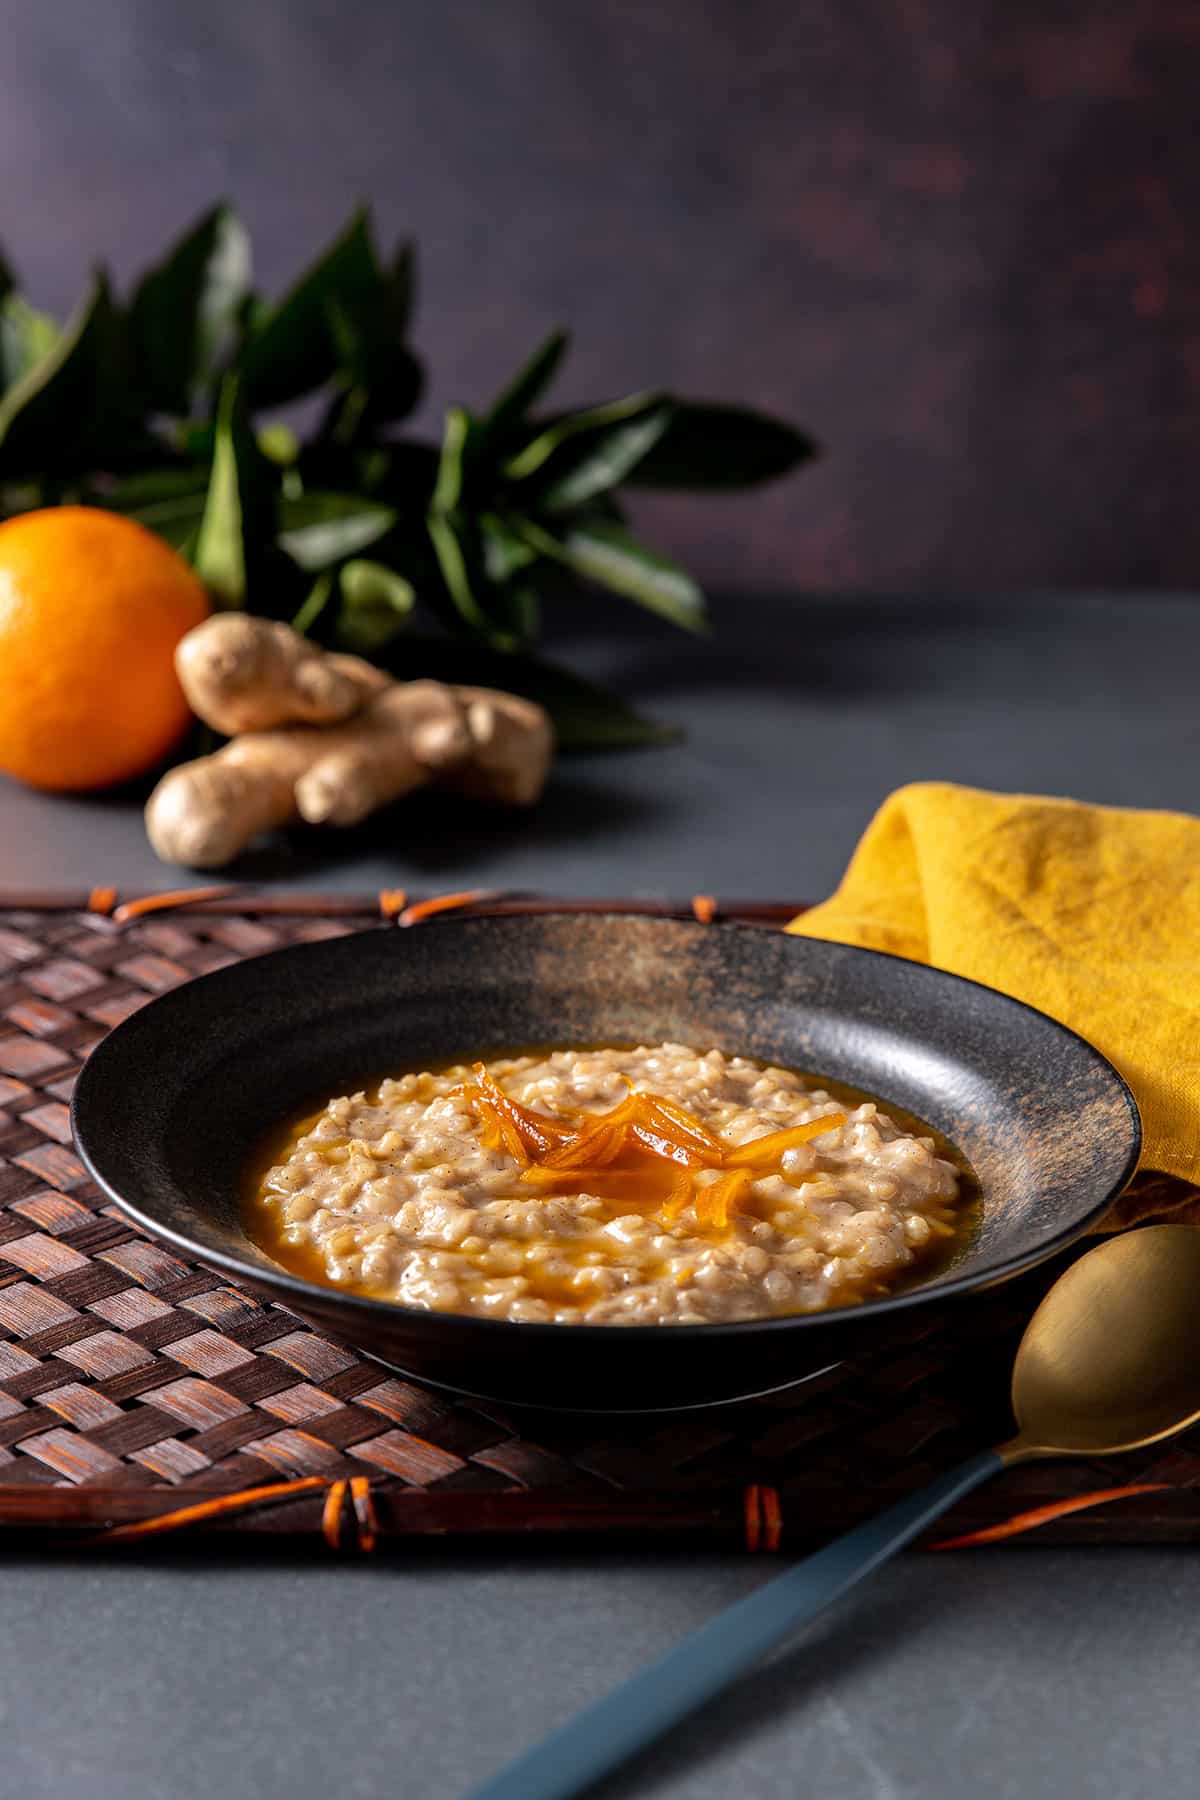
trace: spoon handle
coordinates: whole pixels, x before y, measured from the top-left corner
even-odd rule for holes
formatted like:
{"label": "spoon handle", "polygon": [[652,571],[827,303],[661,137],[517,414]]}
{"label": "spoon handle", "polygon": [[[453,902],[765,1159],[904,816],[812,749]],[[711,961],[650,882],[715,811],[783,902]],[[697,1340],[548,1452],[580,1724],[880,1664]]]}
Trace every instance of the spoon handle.
{"label": "spoon handle", "polygon": [[476,1790],[471,1800],[568,1800],[722,1690],[770,1650],[911,1541],[962,1496],[1003,1468],[996,1451],[985,1451],[837,1539],[718,1614],[660,1658],[576,1716]]}

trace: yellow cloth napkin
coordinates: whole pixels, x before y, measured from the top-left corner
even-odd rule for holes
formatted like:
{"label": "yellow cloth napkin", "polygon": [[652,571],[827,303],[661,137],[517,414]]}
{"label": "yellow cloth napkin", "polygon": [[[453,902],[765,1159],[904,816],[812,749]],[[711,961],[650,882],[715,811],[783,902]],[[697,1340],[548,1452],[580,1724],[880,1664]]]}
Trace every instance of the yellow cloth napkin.
{"label": "yellow cloth napkin", "polygon": [[[1000,795],[940,782],[903,787],[888,798],[869,825],[834,896],[791,923],[790,932],[887,951],[974,979],[1034,1005],[1079,1032],[1104,1052],[1129,1082],[1141,1110],[1144,1132],[1142,1167],[1200,1184],[1200,819],[1177,814],[1098,807],[1060,799]],[[1179,1203],[1188,1196],[1160,1181],[1125,1218]]]}

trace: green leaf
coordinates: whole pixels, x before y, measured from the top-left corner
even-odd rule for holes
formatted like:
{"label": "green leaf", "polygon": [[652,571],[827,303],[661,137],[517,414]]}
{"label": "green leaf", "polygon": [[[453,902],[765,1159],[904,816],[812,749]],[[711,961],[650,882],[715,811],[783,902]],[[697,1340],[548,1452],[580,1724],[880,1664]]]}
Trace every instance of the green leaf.
{"label": "green leaf", "polygon": [[524,650],[536,643],[541,627],[541,599],[538,591],[533,585],[510,582],[491,590],[490,610],[501,630],[493,635],[494,641],[503,648]]}
{"label": "green leaf", "polygon": [[192,560],[195,552],[204,515],[205,497],[203,493],[193,496],[161,501],[133,511],[127,515],[162,537],[181,554]]}
{"label": "green leaf", "polygon": [[814,440],[784,422],[757,412],[724,405],[696,404],[676,400],[669,428],[628,477],[636,485],[709,489],[735,488],[772,480],[819,454]]}
{"label": "green leaf", "polygon": [[504,473],[512,482],[520,482],[539,472],[555,453],[573,438],[633,419],[657,409],[664,402],[661,394],[647,392],[632,395],[618,401],[561,416],[542,430],[505,464]]}
{"label": "green leaf", "polygon": [[339,647],[363,655],[371,656],[402,631],[415,606],[415,593],[411,584],[395,571],[379,563],[363,559],[347,562],[341,572],[340,587],[342,603],[336,627],[336,639]]}
{"label": "green leaf", "polygon": [[569,343],[569,336],[564,330],[553,331],[497,398],[481,423],[483,435],[490,446],[500,447],[525,420],[530,408],[550,384],[561,362]]}
{"label": "green leaf", "polygon": [[494,635],[495,627],[475,592],[467,556],[456,525],[447,515],[431,511],[426,518],[426,525],[444,584],[458,614],[465,623],[486,637]]}
{"label": "green leaf", "polygon": [[504,585],[516,574],[537,560],[539,554],[498,515],[489,513],[481,516],[479,521],[485,572],[489,580],[496,585]]}
{"label": "green leaf", "polygon": [[246,403],[254,409],[285,404],[318,388],[334,374],[337,366],[337,351],[330,326],[329,309],[333,301],[348,305],[379,293],[383,280],[371,239],[367,212],[360,209],[337,239],[279,303],[252,322],[239,359]]}
{"label": "green leaf", "polygon": [[149,505],[197,495],[203,498],[207,485],[206,472],[193,468],[164,468],[136,472],[111,484],[93,503],[122,513],[134,513]]}
{"label": "green leaf", "polygon": [[232,209],[220,204],[203,217],[138,284],[129,309],[135,378],[151,411],[184,415],[204,405],[218,371],[232,354],[242,309],[249,291],[250,249],[248,234]]}
{"label": "green leaf", "polygon": [[679,731],[644,719],[624,701],[567,670],[534,657],[448,639],[405,634],[376,659],[400,679],[426,677],[459,684],[489,686],[522,695],[545,706],[554,721],[560,751],[594,751],[662,745],[679,739]]}
{"label": "green leaf", "polygon": [[243,341],[255,332],[261,330],[271,316],[273,310],[271,304],[261,295],[254,291],[249,291],[244,298],[238,312],[238,325]]}
{"label": "green leaf", "polygon": [[106,278],[100,272],[60,335],[0,398],[0,476],[42,473],[77,466],[79,449],[86,443],[101,387],[106,354],[112,346],[113,311]]}
{"label": "green leaf", "polygon": [[367,426],[404,419],[417,405],[423,388],[423,367],[405,343],[411,315],[415,282],[415,247],[402,243],[387,270],[381,270],[375,286],[360,294],[335,294],[327,304],[327,317],[337,359],[337,375],[345,392],[334,402],[321,433],[341,444],[351,444]]}
{"label": "green leaf", "polygon": [[278,544],[304,570],[317,571],[356,554],[386,534],[397,518],[392,508],[348,494],[308,492],[295,499],[283,499],[278,509]]}
{"label": "green leaf", "polygon": [[17,293],[8,291],[0,302],[0,393],[4,393],[24,376],[53,349],[59,335],[57,323],[48,315],[35,310]]}
{"label": "green leaf", "polygon": [[446,416],[437,478],[430,504],[433,511],[440,513],[449,513],[457,507],[462,495],[464,476],[464,457],[471,430],[471,417],[463,407],[450,407]]}
{"label": "green leaf", "polygon": [[256,442],[260,451],[267,459],[283,468],[287,468],[296,463],[302,450],[300,440],[290,426],[280,421],[275,421],[259,427],[256,433]]}
{"label": "green leaf", "polygon": [[664,404],[647,413],[578,438],[546,466],[552,475],[547,486],[539,490],[536,503],[539,511],[557,512],[571,510],[597,497],[626,479],[669,428],[672,408]]}
{"label": "green leaf", "polygon": [[364,423],[394,422],[407,416],[419,401],[423,385],[423,368],[403,341],[403,326],[393,313],[386,289],[382,285],[376,293],[356,298],[334,298],[328,303],[327,316],[339,377],[345,391],[325,429],[339,442],[351,443]]}
{"label": "green leaf", "polygon": [[202,471],[170,469],[143,472],[124,479],[103,492],[89,495],[89,502],[128,516],[155,532],[183,554],[192,550],[203,519],[207,489]]}
{"label": "green leaf", "polygon": [[213,461],[194,557],[197,572],[221,605],[234,608],[244,603],[251,577],[264,557],[274,532],[274,499],[269,471],[256,447],[246,419],[237,378],[229,375],[223,382],[219,401]]}
{"label": "green leaf", "polygon": [[632,600],[685,629],[698,633],[708,629],[703,591],[681,567],[636,541],[623,526],[604,517],[577,521],[559,538],[528,518],[513,517],[508,523],[536,550],[568,566],[581,577]]}
{"label": "green leaf", "polygon": [[334,588],[334,571],[326,571],[318,576],[303,604],[291,621],[292,628],[302,635],[309,635],[325,610]]}

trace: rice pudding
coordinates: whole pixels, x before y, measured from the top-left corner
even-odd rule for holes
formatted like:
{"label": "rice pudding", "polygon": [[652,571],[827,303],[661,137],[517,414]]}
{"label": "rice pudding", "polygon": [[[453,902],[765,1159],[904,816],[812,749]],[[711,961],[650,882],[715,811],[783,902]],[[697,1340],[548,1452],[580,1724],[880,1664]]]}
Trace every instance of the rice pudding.
{"label": "rice pudding", "polygon": [[290,1131],[249,1198],[251,1236],[276,1259],[306,1277],[407,1305],[518,1322],[687,1325],[813,1312],[876,1297],[945,1250],[961,1214],[960,1173],[929,1135],[913,1135],[871,1100],[845,1105],[791,1070],[666,1043],[634,1048],[565,1049],[386,1079],[377,1088],[338,1097]]}

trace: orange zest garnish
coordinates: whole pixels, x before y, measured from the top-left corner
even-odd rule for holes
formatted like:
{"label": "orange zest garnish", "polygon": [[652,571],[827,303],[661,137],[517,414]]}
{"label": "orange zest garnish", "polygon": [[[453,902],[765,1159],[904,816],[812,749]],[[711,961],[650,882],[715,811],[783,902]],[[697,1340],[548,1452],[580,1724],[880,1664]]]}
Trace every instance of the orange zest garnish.
{"label": "orange zest garnish", "polygon": [[698,1121],[676,1103],[662,1096],[646,1094],[639,1097],[644,1101],[647,1111],[655,1115],[657,1122],[667,1128],[673,1125],[677,1132],[714,1157],[720,1158],[725,1155],[727,1147]]}
{"label": "orange zest garnish", "polygon": [[699,1221],[719,1229],[727,1228],[729,1221],[729,1213],[752,1183],[755,1174],[750,1169],[737,1169],[721,1176],[714,1182],[698,1190],[694,1203],[696,1215]]}
{"label": "orange zest garnish", "polygon": [[821,1117],[799,1126],[764,1135],[728,1152],[725,1157],[725,1166],[730,1168],[763,1167],[776,1162],[788,1151],[830,1131],[840,1128],[846,1122],[844,1113],[839,1112]]}
{"label": "orange zest garnish", "polygon": [[661,1209],[663,1218],[668,1222],[675,1222],[693,1198],[694,1184],[690,1171],[681,1171],[675,1177]]}
{"label": "orange zest garnish", "polygon": [[711,1159],[662,1128],[652,1116],[635,1118],[628,1128],[629,1136],[654,1155],[689,1169],[713,1166]]}
{"label": "orange zest garnish", "polygon": [[[470,1103],[482,1127],[483,1142],[488,1148],[507,1151],[521,1167],[521,1181],[548,1196],[587,1193],[619,1205],[655,1208],[664,1222],[673,1223],[690,1204],[700,1225],[723,1231],[756,1178],[776,1172],[786,1151],[844,1125],[846,1115],[837,1111],[796,1127],[770,1133],[741,1146],[728,1146],[675,1101],[633,1089],[606,1114],[579,1114],[577,1121],[545,1115],[508,1097],[481,1063],[476,1063],[473,1081],[456,1091]],[[700,1171],[718,1171],[716,1180],[699,1185],[695,1178]]]}
{"label": "orange zest garnish", "polygon": [[[618,1152],[623,1141],[623,1134],[616,1136],[618,1129],[637,1109],[639,1097],[631,1093],[607,1114],[591,1116],[588,1123],[572,1136],[568,1137],[541,1159],[543,1167],[564,1169],[577,1168],[593,1159],[593,1148],[607,1144],[612,1133],[613,1155]],[[600,1156],[599,1161],[611,1160],[610,1156]]]}
{"label": "orange zest garnish", "polygon": [[499,1108],[488,1098],[481,1096],[476,1104],[478,1114],[484,1126],[484,1141],[487,1147],[493,1149],[505,1149],[523,1166],[528,1165],[531,1160],[516,1123],[505,1111]]}
{"label": "orange zest garnish", "polygon": [[[525,1160],[531,1160],[533,1151],[543,1157],[572,1133],[572,1127],[565,1122],[552,1119],[514,1101],[500,1088],[488,1074],[484,1064],[478,1063],[474,1067],[478,1090],[501,1120],[506,1120],[516,1133],[529,1155]],[[467,1097],[474,1098],[468,1088]]]}

